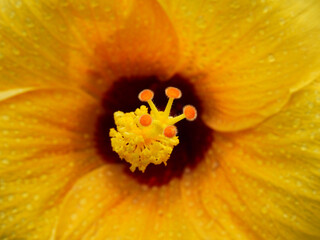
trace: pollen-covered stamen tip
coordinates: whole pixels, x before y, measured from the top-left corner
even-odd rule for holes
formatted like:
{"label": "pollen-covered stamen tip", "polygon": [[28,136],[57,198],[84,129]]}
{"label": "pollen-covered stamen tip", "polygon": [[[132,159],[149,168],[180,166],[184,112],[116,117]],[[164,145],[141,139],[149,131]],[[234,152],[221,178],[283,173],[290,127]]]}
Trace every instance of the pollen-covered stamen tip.
{"label": "pollen-covered stamen tip", "polygon": [[175,126],[171,125],[169,126],[167,126],[164,130],[164,135],[169,138],[175,137],[177,134],[177,128]]}
{"label": "pollen-covered stamen tip", "polygon": [[139,100],[143,102],[148,102],[149,105],[152,111],[156,114],[158,114],[158,111],[156,107],[152,101],[152,100],[154,96],[154,92],[152,90],[148,89],[145,89],[141,91],[138,96]]}
{"label": "pollen-covered stamen tip", "polygon": [[197,111],[195,107],[191,105],[187,105],[183,108],[183,112],[187,120],[192,121],[194,121],[197,117]]}
{"label": "pollen-covered stamen tip", "polygon": [[148,89],[145,89],[141,91],[138,96],[139,100],[143,102],[147,102],[153,99],[154,95],[154,92],[152,90]]}
{"label": "pollen-covered stamen tip", "polygon": [[170,111],[173,103],[173,100],[176,99],[181,98],[182,94],[180,90],[177,88],[173,87],[169,87],[165,89],[165,93],[166,95],[169,99],[169,100],[165,109],[164,114],[165,112],[166,116],[168,116],[170,115]]}
{"label": "pollen-covered stamen tip", "polygon": [[139,121],[141,125],[146,127],[147,126],[151,125],[152,121],[152,117],[150,115],[146,114],[144,115],[142,115],[139,120]]}
{"label": "pollen-covered stamen tip", "polygon": [[173,87],[169,87],[165,89],[165,93],[167,97],[175,99],[177,99],[181,98],[182,94],[180,89]]}

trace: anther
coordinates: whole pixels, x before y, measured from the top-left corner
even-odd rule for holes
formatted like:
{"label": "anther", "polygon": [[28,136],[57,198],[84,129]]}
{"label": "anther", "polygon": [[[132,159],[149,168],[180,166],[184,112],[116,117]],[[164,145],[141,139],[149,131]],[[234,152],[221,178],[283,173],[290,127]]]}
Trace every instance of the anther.
{"label": "anther", "polygon": [[173,87],[169,87],[165,89],[165,93],[167,97],[175,99],[177,99],[181,98],[182,94],[180,90],[180,89]]}
{"label": "anther", "polygon": [[165,89],[165,93],[169,99],[169,100],[166,107],[164,112],[166,116],[168,116],[170,115],[170,111],[172,107],[173,101],[175,99],[177,99],[181,97],[182,95],[181,91],[177,88],[173,87],[169,87]]}
{"label": "anther", "polygon": [[139,121],[141,125],[147,127],[145,126],[149,126],[152,122],[152,117],[150,115],[146,114],[144,115],[142,115],[139,120]]}
{"label": "anther", "polygon": [[146,102],[153,99],[154,95],[153,91],[149,89],[145,89],[141,91],[138,96],[139,100],[143,102]]}
{"label": "anther", "polygon": [[196,119],[197,117],[197,112],[195,107],[190,105],[186,105],[183,109],[183,112],[187,120],[192,121]]}
{"label": "anther", "polygon": [[169,138],[175,137],[177,134],[177,128],[175,126],[171,125],[169,126],[167,126],[164,130],[164,135]]}
{"label": "anther", "polygon": [[148,89],[145,89],[141,91],[138,96],[139,100],[143,102],[148,102],[149,105],[152,111],[154,111],[155,114],[158,114],[158,111],[156,107],[152,101],[152,100],[154,96],[154,92],[152,90]]}

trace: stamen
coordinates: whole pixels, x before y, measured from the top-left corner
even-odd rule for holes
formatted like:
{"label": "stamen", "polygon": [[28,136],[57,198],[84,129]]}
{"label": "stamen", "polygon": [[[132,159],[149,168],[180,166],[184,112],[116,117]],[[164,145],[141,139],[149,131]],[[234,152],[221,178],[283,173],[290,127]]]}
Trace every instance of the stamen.
{"label": "stamen", "polygon": [[146,114],[144,115],[142,115],[139,120],[139,121],[142,126],[149,126],[152,122],[152,117],[150,115]]}
{"label": "stamen", "polygon": [[153,99],[154,95],[153,91],[152,91],[148,89],[145,89],[141,91],[138,96],[139,100],[143,102],[146,102]]}
{"label": "stamen", "polygon": [[167,89],[166,87],[165,93],[169,99],[169,100],[166,107],[164,112],[166,116],[168,116],[170,115],[170,111],[172,107],[173,101],[175,99],[181,98],[182,94],[180,90],[178,88],[172,87],[168,87]]}
{"label": "stamen", "polygon": [[148,113],[148,108],[143,105],[134,112],[126,113],[119,111],[114,113],[114,117],[117,127],[117,131],[114,128],[110,129],[111,144],[114,151],[117,152],[120,158],[125,160],[131,164],[130,170],[134,172],[136,168],[144,172],[149,163],[157,164],[166,163],[173,149],[179,142],[177,135],[177,128],[173,125],[184,118],[190,121],[194,120],[197,116],[196,109],[190,105],[185,106],[182,114],[176,117],[172,118],[169,114],[172,106],[173,100],[181,97],[181,92],[178,88],[170,87],[165,90],[166,94],[169,98],[165,111],[159,111],[155,106],[152,101],[154,94],[151,90],[147,89],[144,90],[139,93],[138,98],[143,102],[148,102],[151,109],[151,113]]}
{"label": "stamen", "polygon": [[171,138],[177,135],[177,128],[175,126],[171,125],[169,126],[167,126],[164,130],[164,135],[169,138]]}
{"label": "stamen", "polygon": [[165,92],[166,96],[169,96],[167,97],[177,99],[181,98],[182,94],[180,90],[180,89],[173,87],[170,87],[166,88]]}
{"label": "stamen", "polygon": [[187,120],[191,121],[195,120],[197,116],[197,112],[195,107],[190,105],[186,105],[183,109],[183,112]]}
{"label": "stamen", "polygon": [[152,100],[154,96],[154,94],[152,90],[148,89],[145,89],[141,91],[138,96],[139,100],[143,102],[147,102],[149,105],[152,111],[156,114],[158,113],[158,111],[156,107],[152,101]]}
{"label": "stamen", "polygon": [[169,122],[170,125],[173,125],[182,120],[186,118],[185,115],[186,114],[180,114],[180,115],[170,119]]}
{"label": "stamen", "polygon": [[197,115],[197,113],[196,108],[191,105],[186,105],[183,109],[183,114],[180,115],[173,118],[169,120],[169,124],[173,125],[178,122],[184,119],[185,117],[188,121],[192,121],[196,119]]}

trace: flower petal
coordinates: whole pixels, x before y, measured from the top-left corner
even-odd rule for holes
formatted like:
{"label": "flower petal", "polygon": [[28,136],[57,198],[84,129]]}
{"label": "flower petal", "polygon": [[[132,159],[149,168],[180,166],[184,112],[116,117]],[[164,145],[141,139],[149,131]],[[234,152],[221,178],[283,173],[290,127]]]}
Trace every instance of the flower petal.
{"label": "flower petal", "polygon": [[261,1],[242,0],[212,1],[183,1],[159,0],[173,22],[179,37],[183,56],[180,71],[194,80],[198,93],[203,99],[205,112],[203,117],[208,124],[216,130],[225,131],[241,130],[255,125],[280,110],[287,102],[291,94],[309,83],[319,74],[320,32],[319,1],[314,0],[304,1],[294,1],[290,0],[280,1],[267,0]]}
{"label": "flower petal", "polygon": [[84,239],[96,239],[94,240],[116,239],[198,239],[198,233],[194,230],[190,219],[184,218],[184,209],[181,203],[180,186],[180,182],[176,180],[172,181],[168,186],[150,188],[139,184],[123,173],[123,169],[115,165],[106,165],[88,174],[78,181],[71,190],[65,200],[62,206],[58,225],[53,238],[58,240],[71,239],[78,239],[80,235]]}
{"label": "flower petal", "polygon": [[139,205],[134,203],[140,199],[139,195],[143,195],[141,187],[129,179],[128,176],[124,175],[118,166],[104,166],[82,177],[69,192],[64,201],[58,223],[56,234],[54,239],[76,239],[82,236],[84,240],[92,237],[95,239],[106,239],[111,237],[118,238],[127,234],[133,237],[141,234],[133,231],[139,227],[142,228],[141,224],[146,224],[148,215],[150,217],[148,202],[145,202],[145,209]]}
{"label": "flower petal", "polygon": [[[256,239],[288,239],[292,240],[309,239],[319,239],[320,235],[320,157],[319,153],[320,131],[320,78],[317,82],[295,94],[283,111],[265,121],[255,129],[232,134],[217,134],[213,150],[204,169],[209,169],[204,173],[201,189],[191,188],[192,192],[200,192],[194,199],[203,203],[201,208],[208,212],[224,230],[227,235],[235,238]],[[210,160],[214,159],[219,162],[219,167],[212,171]],[[195,185],[199,186],[196,181],[192,181]]]}
{"label": "flower petal", "polygon": [[146,75],[150,74],[162,76],[171,75],[174,71],[178,53],[177,39],[168,19],[160,6],[151,0],[143,1],[83,1],[65,0],[67,1],[51,0],[30,1],[24,0],[18,1],[2,0],[0,4],[0,77],[1,81],[0,90],[18,87],[43,86],[64,86],[81,88],[93,95],[99,95],[105,91],[115,78],[128,75]]}
{"label": "flower petal", "polygon": [[10,97],[8,92],[0,93],[0,202],[0,239],[48,239],[55,223],[59,205],[62,199],[75,180],[84,174],[101,165],[101,161],[96,154],[93,137],[95,122],[99,109],[96,101],[91,97],[83,93],[64,89],[40,89],[24,90],[12,90]]}

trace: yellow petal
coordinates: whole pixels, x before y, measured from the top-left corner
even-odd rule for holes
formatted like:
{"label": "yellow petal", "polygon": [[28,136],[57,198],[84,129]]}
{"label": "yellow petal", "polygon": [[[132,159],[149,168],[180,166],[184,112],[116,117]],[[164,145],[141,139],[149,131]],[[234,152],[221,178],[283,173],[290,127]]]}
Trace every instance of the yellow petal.
{"label": "yellow petal", "polygon": [[0,81],[1,79],[0,90],[18,87],[45,86],[65,86],[79,88],[98,96],[107,89],[114,80],[120,76],[135,75],[151,75],[167,76],[173,73],[178,52],[177,39],[170,23],[160,6],[153,1],[87,1],[61,0],[19,1],[2,0],[0,4]]}
{"label": "yellow petal", "polygon": [[96,118],[99,108],[95,100],[91,97],[83,93],[64,89],[36,89],[25,91],[17,89],[15,94],[8,95],[8,92],[0,92],[0,100],[3,95],[8,96],[0,101],[0,215],[1,220],[0,229],[0,239],[48,239],[56,222],[56,218],[60,202],[75,180],[84,174],[101,165],[101,161],[98,157],[94,147],[94,142],[93,138]]}
{"label": "yellow petal", "polygon": [[134,231],[138,228],[143,228],[142,224],[146,224],[150,214],[148,211],[149,209],[148,202],[145,202],[145,209],[138,204],[134,204],[140,199],[145,197],[140,186],[130,179],[117,167],[110,168],[109,166],[104,166],[88,174],[79,180],[69,192],[64,201],[61,211],[56,232],[54,239],[76,239],[82,237],[85,239],[106,239],[109,237],[119,238],[128,233],[133,239],[141,234]]}
{"label": "yellow petal", "polygon": [[307,84],[319,74],[320,32],[319,1],[315,0],[301,1],[273,1],[269,0],[261,1],[242,0],[212,1],[182,1],[160,0],[174,25],[179,37],[183,56],[181,56],[183,63],[178,71],[193,79],[199,95],[203,98],[205,112],[203,117],[208,124],[216,130],[227,131],[245,129],[258,123],[280,110],[287,102],[291,94]]}
{"label": "yellow petal", "polygon": [[[240,132],[233,134],[217,134],[212,154],[208,156],[206,169],[209,169],[203,178],[200,194],[194,199],[201,199],[204,208],[226,232],[229,237],[235,234],[234,238],[253,239],[288,239],[292,240],[309,239],[320,239],[320,197],[319,193],[320,185],[320,157],[319,153],[320,127],[320,81],[317,82],[295,94],[284,110],[260,125],[254,130]],[[218,161],[219,165],[215,171],[210,171],[210,160]],[[193,192],[200,191],[194,187]]]}
{"label": "yellow petal", "polygon": [[54,239],[60,240],[65,239],[77,239],[81,236],[84,239],[94,239],[96,240],[115,239],[198,239],[198,234],[193,228],[193,219],[186,218],[181,200],[179,181],[175,180],[168,186],[150,188],[139,184],[132,179],[124,174],[121,168],[114,166],[104,166],[88,174],[78,181],[71,190],[63,203],[59,219],[59,223],[55,232]]}

